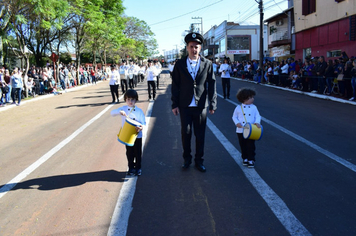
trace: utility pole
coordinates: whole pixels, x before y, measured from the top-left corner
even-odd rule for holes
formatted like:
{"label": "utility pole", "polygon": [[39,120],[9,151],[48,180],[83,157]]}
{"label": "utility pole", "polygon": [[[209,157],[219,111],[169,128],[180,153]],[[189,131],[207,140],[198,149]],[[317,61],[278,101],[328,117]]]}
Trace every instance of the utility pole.
{"label": "utility pole", "polygon": [[[197,24],[201,24],[201,32],[200,32],[203,37],[204,37],[203,30],[203,18],[201,17],[192,17],[192,19],[200,19],[201,21],[201,23],[194,23]],[[204,42],[202,42],[202,49],[200,50],[203,50]]]}
{"label": "utility pole", "polygon": [[179,45],[175,45],[176,47],[176,58],[177,60],[179,55],[177,47]]}
{"label": "utility pole", "polygon": [[201,23],[193,23],[196,24],[201,24],[201,32],[200,32],[202,36],[203,34],[203,18],[201,17],[192,17],[192,19],[200,19],[201,21]]}
{"label": "utility pole", "polygon": [[[257,3],[259,3],[260,15],[260,50],[259,61],[259,65],[261,73],[261,82],[263,79],[263,56],[264,48],[263,41],[264,27],[263,20],[264,16],[263,9],[263,0],[261,0]],[[258,1],[256,0],[255,0],[256,2]]]}

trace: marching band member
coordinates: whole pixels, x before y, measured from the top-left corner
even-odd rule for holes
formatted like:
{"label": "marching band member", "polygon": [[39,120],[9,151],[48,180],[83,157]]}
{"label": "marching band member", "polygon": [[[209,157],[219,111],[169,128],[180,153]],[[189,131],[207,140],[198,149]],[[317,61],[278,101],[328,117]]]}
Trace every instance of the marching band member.
{"label": "marching band member", "polygon": [[162,68],[161,64],[156,60],[154,62],[154,66],[156,67],[159,74],[157,76],[157,81],[156,86],[158,90],[159,88],[159,84],[160,74],[162,70],[161,68]]}
{"label": "marching band member", "polygon": [[[159,75],[159,72],[156,67],[152,65],[152,60],[148,60],[148,66],[147,66],[145,71],[145,75],[147,79],[148,91],[149,99],[150,101],[153,96],[153,100],[155,100],[156,94],[156,87],[157,75]],[[152,97],[151,94],[151,87],[152,89]]]}
{"label": "marching band member", "polygon": [[141,82],[145,81],[144,80],[145,74],[145,65],[141,64],[143,65],[140,65],[139,72],[139,76],[138,80]]}
{"label": "marching band member", "polygon": [[219,72],[223,74],[221,74],[222,81],[223,93],[224,99],[228,98],[229,100],[230,96],[230,75],[232,72],[232,70],[230,65],[230,61],[227,57],[226,59],[225,57],[224,62],[220,67]]}
{"label": "marching band member", "polygon": [[122,92],[123,94],[127,91],[128,87],[127,76],[128,78],[128,69],[125,61],[123,61],[120,66],[119,71],[121,83]]}
{"label": "marching band member", "polygon": [[136,61],[134,64],[135,71],[134,69],[135,73],[134,74],[134,87],[137,87],[137,85],[139,78],[139,72],[140,68],[137,63]]}
{"label": "marching band member", "polygon": [[129,85],[130,89],[133,89],[134,87],[134,80],[135,68],[132,61],[131,62],[130,60],[128,69]]}
{"label": "marching band member", "polygon": [[[111,93],[112,97],[112,103],[114,103],[117,101],[118,104],[119,102],[119,92],[118,92],[120,80],[120,75],[118,71],[116,70],[115,65],[111,65],[111,70],[108,75],[110,88]],[[116,98],[115,100],[115,96],[116,94]]]}

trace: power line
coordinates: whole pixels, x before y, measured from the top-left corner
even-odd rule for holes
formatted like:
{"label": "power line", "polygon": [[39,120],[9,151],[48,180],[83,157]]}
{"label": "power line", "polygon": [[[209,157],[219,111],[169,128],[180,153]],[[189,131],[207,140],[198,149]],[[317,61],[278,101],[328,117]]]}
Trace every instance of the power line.
{"label": "power line", "polygon": [[[255,11],[254,13],[246,17],[238,23],[242,23],[256,15],[259,14],[259,11]],[[275,6],[276,5],[279,6],[277,5],[284,2],[287,0],[283,0],[281,1],[276,3],[274,0],[273,1],[274,2],[275,2],[275,5],[274,4],[273,4],[269,6],[264,7],[264,11]],[[268,1],[270,2],[267,2],[267,4],[272,2],[272,1]]]}
{"label": "power line", "polygon": [[224,0],[221,0],[217,2],[211,4],[195,10],[181,15],[176,17],[175,17],[165,20],[149,25],[150,26],[151,26],[163,23],[169,21],[176,19],[181,17],[195,12],[206,8],[216,4],[223,1]]}

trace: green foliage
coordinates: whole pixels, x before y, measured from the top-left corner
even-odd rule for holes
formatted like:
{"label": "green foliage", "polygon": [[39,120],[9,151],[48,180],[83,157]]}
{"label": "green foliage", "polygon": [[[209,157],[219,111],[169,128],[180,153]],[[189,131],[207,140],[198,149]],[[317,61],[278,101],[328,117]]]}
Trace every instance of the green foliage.
{"label": "green foliage", "polygon": [[[133,58],[137,57],[139,59],[147,58],[156,53],[156,50],[158,47],[156,39],[154,39],[154,34],[151,30],[147,23],[134,17],[127,17],[126,23],[126,27],[124,31],[127,38],[123,43],[121,51],[129,55]],[[130,55],[135,55],[133,56]]]}
{"label": "green foliage", "polygon": [[67,52],[63,53],[61,53],[60,56],[59,60],[61,60],[59,61],[67,65],[68,64],[72,62],[71,54]]}
{"label": "green foliage", "polygon": [[[137,58],[141,59],[149,57],[157,52],[158,45],[153,33],[147,23],[137,18],[124,16],[124,11],[123,0],[2,0],[3,6],[11,6],[11,12],[8,12],[9,26],[1,33],[7,32],[12,35],[17,39],[16,48],[19,48],[22,56],[27,56],[24,50],[25,44],[35,58],[35,64],[39,65],[42,64],[42,58],[47,58],[53,52],[61,55],[60,51],[73,45],[79,54],[86,52],[83,57],[79,57],[85,62],[101,61],[95,55],[102,57],[107,54],[111,61],[118,61],[119,58],[124,58],[128,55],[133,58]],[[60,58],[65,64],[69,58]]]}
{"label": "green foliage", "polygon": [[85,53],[81,53],[80,56],[82,64],[83,63],[91,63],[92,61],[92,57],[93,57],[92,53],[86,52]]}

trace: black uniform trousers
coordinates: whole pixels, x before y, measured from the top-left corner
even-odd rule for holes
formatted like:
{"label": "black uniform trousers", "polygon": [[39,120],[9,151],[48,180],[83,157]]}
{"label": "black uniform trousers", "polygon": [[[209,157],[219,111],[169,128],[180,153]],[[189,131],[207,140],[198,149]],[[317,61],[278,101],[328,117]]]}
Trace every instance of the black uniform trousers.
{"label": "black uniform trousers", "polygon": [[123,95],[127,90],[128,88],[128,84],[127,79],[121,79],[121,87]]}
{"label": "black uniform trousers", "polygon": [[223,94],[224,98],[230,98],[230,78],[222,78],[222,80]]}
{"label": "black uniform trousers", "polygon": [[241,156],[243,160],[246,159],[250,160],[255,161],[255,140],[247,139],[244,138],[242,133],[237,133],[238,138],[240,147],[241,149]]}
{"label": "black uniform trousers", "polygon": [[191,151],[191,143],[192,129],[194,130],[194,134],[196,139],[196,145],[195,164],[203,164],[204,158],[203,160],[204,153],[205,135],[207,116],[207,108],[202,109],[197,107],[187,107],[185,108],[179,108],[181,123],[181,133],[183,148],[183,157],[186,162],[190,162],[192,158]]}
{"label": "black uniform trousers", "polygon": [[134,87],[137,87],[138,79],[138,75],[134,75],[133,79],[134,81],[133,80]]}
{"label": "black uniform trousers", "polygon": [[[156,81],[147,81],[148,89],[149,100],[150,99],[152,98],[153,95],[153,99],[155,99],[156,95]],[[152,97],[151,95],[151,87],[152,88]]]}
{"label": "black uniform trousers", "polygon": [[141,169],[142,151],[142,138],[136,138],[136,139],[133,146],[127,146],[126,144],[126,155],[127,157],[129,170],[137,169],[135,170]]}
{"label": "black uniform trousers", "polygon": [[129,83],[127,84],[129,84],[129,88],[132,89],[135,87],[134,84],[134,79],[129,79]]}
{"label": "black uniform trousers", "polygon": [[[112,102],[114,102],[119,101],[119,97],[118,86],[120,85],[110,85],[110,89],[112,97]],[[116,94],[116,99],[115,97]]]}
{"label": "black uniform trousers", "polygon": [[161,74],[157,75],[157,79],[156,84],[157,90],[159,87],[159,83],[160,75]]}

